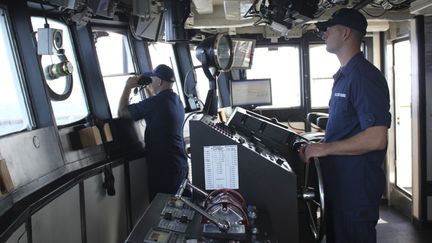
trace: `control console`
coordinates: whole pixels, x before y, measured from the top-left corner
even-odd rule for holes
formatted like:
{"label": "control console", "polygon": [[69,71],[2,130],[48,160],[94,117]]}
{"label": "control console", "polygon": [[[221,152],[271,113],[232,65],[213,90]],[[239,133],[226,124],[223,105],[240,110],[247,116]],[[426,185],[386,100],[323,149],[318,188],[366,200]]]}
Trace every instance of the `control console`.
{"label": "control console", "polygon": [[273,151],[267,147],[261,141],[258,137],[250,136],[245,136],[238,132],[233,128],[228,126],[223,123],[218,121],[216,117],[208,116],[204,116],[201,120],[202,123],[206,125],[211,129],[230,140],[234,143],[247,149],[261,156],[265,159],[269,161],[277,164],[287,169],[287,170],[291,170],[290,166],[287,160],[283,157],[277,154]]}
{"label": "control console", "polygon": [[[199,120],[193,120],[189,121],[192,173],[192,181],[195,186],[202,188],[207,192],[213,189],[213,185],[220,183],[213,178],[227,180],[226,184],[240,193],[249,204],[257,206],[258,211],[265,212],[268,216],[271,227],[269,234],[272,238],[271,242],[299,242],[298,215],[297,177],[291,165],[295,162],[296,156],[283,156],[272,149],[257,135],[242,133],[238,127],[231,127],[219,122],[216,117],[204,116]],[[225,150],[224,154],[219,154],[217,150]],[[229,171],[225,168],[233,168],[237,168]],[[287,145],[286,150],[292,150]],[[225,179],[229,175],[229,180]]]}

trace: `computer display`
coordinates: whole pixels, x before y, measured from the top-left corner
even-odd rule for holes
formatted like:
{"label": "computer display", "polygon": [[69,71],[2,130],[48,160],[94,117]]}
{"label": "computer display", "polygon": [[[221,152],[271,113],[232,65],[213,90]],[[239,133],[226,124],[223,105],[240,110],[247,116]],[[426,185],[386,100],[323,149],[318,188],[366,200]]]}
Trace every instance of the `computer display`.
{"label": "computer display", "polygon": [[255,45],[255,40],[247,39],[232,38],[233,50],[234,54],[233,59],[232,69],[250,69],[252,65],[253,56]]}
{"label": "computer display", "polygon": [[271,84],[271,79],[246,79],[242,80],[231,80],[231,106],[255,106],[272,105]]}

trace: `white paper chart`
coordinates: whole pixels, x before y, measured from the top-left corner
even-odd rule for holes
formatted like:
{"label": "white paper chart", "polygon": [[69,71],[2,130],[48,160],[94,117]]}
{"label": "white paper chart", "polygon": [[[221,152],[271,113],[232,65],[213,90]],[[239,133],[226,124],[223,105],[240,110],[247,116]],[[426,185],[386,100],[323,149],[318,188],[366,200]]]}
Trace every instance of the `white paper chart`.
{"label": "white paper chart", "polygon": [[238,156],[237,145],[223,145],[219,146],[204,146],[204,159],[205,181],[205,190],[214,190],[224,188],[235,189],[239,189],[238,164]]}

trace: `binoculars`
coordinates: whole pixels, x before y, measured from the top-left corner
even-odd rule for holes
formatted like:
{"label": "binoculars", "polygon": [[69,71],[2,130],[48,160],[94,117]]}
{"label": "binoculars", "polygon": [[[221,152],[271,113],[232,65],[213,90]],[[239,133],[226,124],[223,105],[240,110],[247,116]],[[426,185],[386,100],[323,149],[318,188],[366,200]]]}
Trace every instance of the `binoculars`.
{"label": "binoculars", "polygon": [[138,81],[137,81],[140,86],[145,86],[151,83],[152,81],[151,77],[143,75],[141,75]]}

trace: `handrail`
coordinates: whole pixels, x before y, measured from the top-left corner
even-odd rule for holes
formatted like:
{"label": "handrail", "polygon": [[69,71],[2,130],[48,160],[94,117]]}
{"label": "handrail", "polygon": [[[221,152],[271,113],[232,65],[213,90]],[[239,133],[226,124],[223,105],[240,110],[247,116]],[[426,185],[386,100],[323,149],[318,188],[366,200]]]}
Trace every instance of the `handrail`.
{"label": "handrail", "polygon": [[71,188],[77,185],[86,179],[98,174],[104,170],[105,166],[110,164],[114,167],[125,164],[131,161],[135,158],[140,158],[143,154],[140,152],[133,155],[135,156],[122,156],[110,158],[102,161],[63,175],[17,202],[8,210],[0,216],[0,242],[6,242],[8,239],[32,214],[40,209]]}

